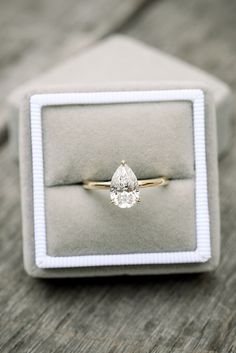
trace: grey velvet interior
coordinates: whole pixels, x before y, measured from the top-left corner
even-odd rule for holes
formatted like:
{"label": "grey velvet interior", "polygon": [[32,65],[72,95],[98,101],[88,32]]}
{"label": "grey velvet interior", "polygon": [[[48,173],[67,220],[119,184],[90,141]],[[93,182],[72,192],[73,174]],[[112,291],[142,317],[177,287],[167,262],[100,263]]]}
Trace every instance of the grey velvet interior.
{"label": "grey velvet interior", "polygon": [[65,255],[63,256],[94,254],[134,253],[143,252],[176,251],[193,250],[196,245],[195,235],[194,198],[194,181],[190,179],[173,181],[168,187],[142,190],[141,201],[137,206],[127,210],[121,209],[110,204],[109,199],[109,193],[101,190],[92,192],[84,189],[80,186],[63,186],[46,188],[47,221],[47,234],[48,254],[55,256]]}
{"label": "grey velvet interior", "polygon": [[150,178],[164,175],[174,179],[189,178],[194,176],[192,117],[192,109],[191,102],[180,102],[139,103],[80,106],[67,105],[69,106],[46,107],[43,109],[45,181],[47,186],[60,185],[79,183],[83,180],[89,179],[100,180],[110,180],[114,172],[119,165],[121,160],[126,160],[138,178]]}
{"label": "grey velvet interior", "polygon": [[[104,254],[190,250],[196,248],[195,229],[193,134],[192,129],[192,109],[191,102],[183,102],[137,103],[100,105],[44,107],[43,112],[43,131],[46,192],[47,235],[48,253],[55,256],[64,256],[88,254]],[[122,159],[126,159],[139,179],[156,177],[164,175],[173,180],[168,187],[141,190],[141,203],[129,210],[122,210],[110,204],[109,191],[86,191],[79,183],[86,179],[109,180]]]}

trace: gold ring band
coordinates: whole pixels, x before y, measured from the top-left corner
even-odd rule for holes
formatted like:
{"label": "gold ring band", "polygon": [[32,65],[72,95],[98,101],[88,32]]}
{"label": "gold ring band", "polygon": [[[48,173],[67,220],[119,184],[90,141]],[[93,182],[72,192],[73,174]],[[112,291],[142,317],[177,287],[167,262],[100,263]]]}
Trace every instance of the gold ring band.
{"label": "gold ring band", "polygon": [[[138,180],[138,186],[141,188],[155,187],[164,186],[168,185],[169,181],[170,180],[166,177],[158,177],[160,178],[146,179],[142,180]],[[87,180],[83,182],[83,186],[84,188],[89,190],[102,189],[110,189],[111,185],[111,181],[97,181]]]}
{"label": "gold ring band", "polygon": [[117,169],[113,175],[111,181],[99,181],[87,180],[83,182],[83,187],[88,190],[105,189],[110,189],[110,198],[112,203],[117,206],[121,208],[130,208],[138,202],[140,202],[140,194],[139,189],[144,188],[164,186],[168,184],[169,182],[168,178],[164,176],[156,178],[150,179],[138,180],[131,168],[127,165],[125,161],[122,161],[120,166]]}

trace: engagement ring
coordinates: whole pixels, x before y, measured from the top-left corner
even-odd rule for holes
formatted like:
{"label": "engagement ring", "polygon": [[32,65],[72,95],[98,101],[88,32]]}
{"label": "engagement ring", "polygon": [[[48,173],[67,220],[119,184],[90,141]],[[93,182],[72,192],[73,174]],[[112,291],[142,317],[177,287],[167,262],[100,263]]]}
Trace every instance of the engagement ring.
{"label": "engagement ring", "polygon": [[132,170],[125,161],[122,161],[120,166],[117,169],[113,175],[111,181],[94,181],[88,180],[83,182],[83,187],[90,190],[99,189],[110,189],[110,194],[111,202],[115,205],[121,208],[129,208],[133,206],[138,202],[140,202],[140,193],[139,189],[144,188],[162,186],[166,186],[169,182],[168,178],[164,177],[160,177],[152,179],[138,180],[136,176]]}

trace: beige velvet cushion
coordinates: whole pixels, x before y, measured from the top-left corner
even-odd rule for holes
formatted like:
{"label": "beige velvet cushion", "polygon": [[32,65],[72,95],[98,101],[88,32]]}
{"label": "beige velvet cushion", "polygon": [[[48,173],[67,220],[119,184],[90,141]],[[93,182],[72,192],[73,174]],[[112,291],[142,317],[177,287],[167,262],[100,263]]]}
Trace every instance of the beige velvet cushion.
{"label": "beige velvet cushion", "polygon": [[[190,102],[163,102],[159,103],[116,104],[87,106],[70,106],[46,107],[43,111],[43,119],[45,166],[46,191],[48,208],[47,225],[49,253],[56,255],[99,254],[149,252],[153,251],[195,249],[194,216],[194,176],[192,122],[192,108]],[[111,180],[112,175],[122,159],[126,159],[140,180],[164,175],[176,180],[167,188],[142,191],[142,203],[127,212],[110,206],[108,193],[83,190],[82,185],[76,185],[86,179],[99,180]],[[181,227],[175,228],[179,218],[183,220]],[[166,211],[166,204],[170,205]],[[172,147],[175,140],[175,148]]]}

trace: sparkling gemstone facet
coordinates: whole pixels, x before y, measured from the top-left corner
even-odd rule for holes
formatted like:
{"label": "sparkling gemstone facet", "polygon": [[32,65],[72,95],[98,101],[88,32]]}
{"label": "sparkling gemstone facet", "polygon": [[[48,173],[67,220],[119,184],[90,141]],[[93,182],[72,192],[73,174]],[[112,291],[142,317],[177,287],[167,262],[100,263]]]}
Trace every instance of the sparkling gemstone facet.
{"label": "sparkling gemstone facet", "polygon": [[140,199],[139,191],[139,187],[137,179],[134,173],[130,167],[124,162],[118,167],[113,176],[111,181],[110,192],[111,202],[121,208],[129,208],[135,205]]}

